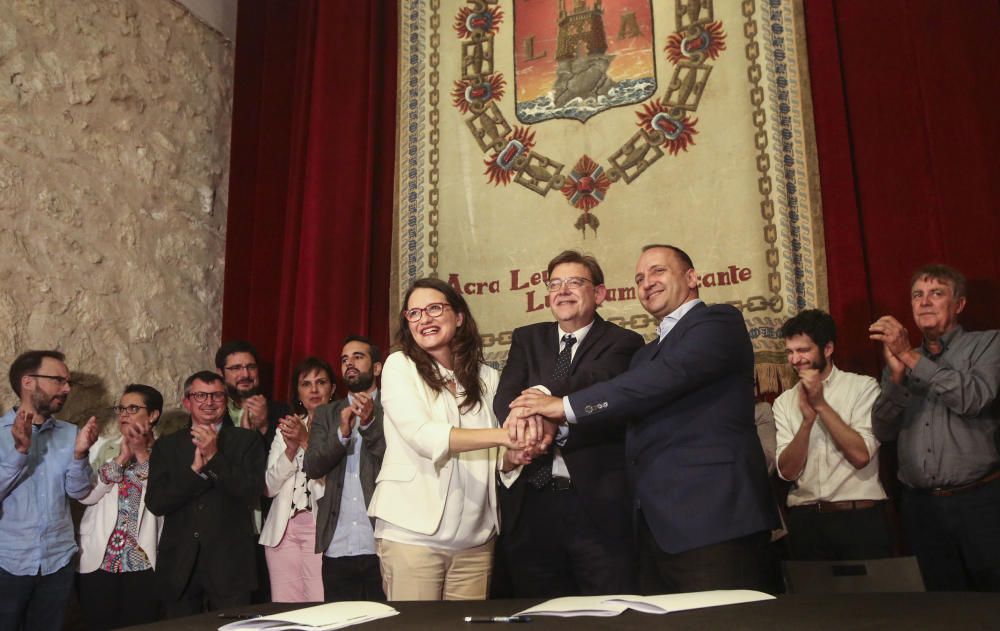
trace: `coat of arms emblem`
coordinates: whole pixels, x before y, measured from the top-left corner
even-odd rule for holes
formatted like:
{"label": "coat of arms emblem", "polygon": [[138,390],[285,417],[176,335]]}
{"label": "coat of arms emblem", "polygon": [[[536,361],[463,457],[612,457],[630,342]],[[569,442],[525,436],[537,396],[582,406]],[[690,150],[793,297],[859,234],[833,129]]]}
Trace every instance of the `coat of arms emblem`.
{"label": "coat of arms emblem", "polygon": [[516,117],[522,124],[536,124],[550,119],[567,118],[583,122],[607,109],[641,102],[650,98],[657,90],[653,33],[652,7],[649,0],[514,0],[515,100]]}

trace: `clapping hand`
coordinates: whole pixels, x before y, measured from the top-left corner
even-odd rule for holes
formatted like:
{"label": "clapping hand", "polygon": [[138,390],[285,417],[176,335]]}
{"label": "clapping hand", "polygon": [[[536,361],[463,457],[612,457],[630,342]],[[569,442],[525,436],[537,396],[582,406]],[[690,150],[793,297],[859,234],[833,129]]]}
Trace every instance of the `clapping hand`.
{"label": "clapping hand", "polygon": [[808,405],[814,410],[825,406],[824,389],[820,371],[814,368],[804,368],[799,371],[801,393],[805,394]]}
{"label": "clapping hand", "polygon": [[266,433],[268,420],[267,413],[267,399],[262,395],[258,395],[249,396],[244,402],[244,413],[241,422],[241,426],[251,429],[254,429],[262,433]]}
{"label": "clapping hand", "polygon": [[79,459],[87,457],[90,448],[97,440],[99,433],[96,417],[91,416],[78,433],[75,444],[74,451],[74,458]]}
{"label": "clapping hand", "polygon": [[905,373],[906,365],[903,360],[903,356],[913,351],[910,345],[908,331],[898,320],[891,316],[883,316],[869,326],[870,339],[877,342],[881,342],[883,357],[889,370],[890,378],[897,384],[901,382]]}
{"label": "clapping hand", "polygon": [[32,436],[32,425],[34,418],[34,413],[26,410],[22,407],[18,412],[13,423],[11,431],[14,441],[14,445],[16,450],[23,454],[27,454],[30,448]]}
{"label": "clapping hand", "polygon": [[798,392],[798,400],[799,408],[803,416],[803,423],[812,424],[817,417],[817,412],[809,402],[808,394],[804,386],[800,384]]}
{"label": "clapping hand", "polygon": [[217,435],[213,427],[201,425],[193,425],[191,429],[192,441],[196,447],[192,467],[196,472],[200,472],[203,467],[214,457],[218,450]]}
{"label": "clapping hand", "polygon": [[353,412],[360,420],[360,425],[367,425],[371,422],[374,410],[374,402],[369,393],[365,392],[352,393],[350,408]]}
{"label": "clapping hand", "polygon": [[281,433],[286,445],[285,453],[289,460],[293,460],[299,448],[308,449],[309,431],[299,415],[289,415],[281,419],[277,430]]}

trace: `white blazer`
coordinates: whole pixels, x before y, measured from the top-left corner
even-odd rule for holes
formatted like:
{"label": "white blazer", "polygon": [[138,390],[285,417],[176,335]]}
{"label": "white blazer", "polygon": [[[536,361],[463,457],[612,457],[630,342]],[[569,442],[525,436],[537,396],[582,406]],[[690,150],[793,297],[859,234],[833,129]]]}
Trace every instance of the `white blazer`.
{"label": "white blazer", "polygon": [[[395,352],[388,357],[383,366],[381,396],[383,409],[386,450],[373,498],[369,507],[369,515],[414,532],[432,536],[437,530],[444,511],[444,502],[455,466],[455,459],[449,451],[450,432],[453,426],[448,420],[447,400],[427,385],[417,371],[416,364],[401,352]],[[495,527],[499,531],[495,480],[498,448],[488,450],[488,467],[477,468],[472,472],[477,480],[484,481],[488,490],[487,502]],[[497,423],[491,411],[500,373],[484,363],[480,368],[479,377],[483,384],[482,406],[489,411],[494,428]]]}
{"label": "white blazer", "polygon": [[[86,508],[80,524],[80,542],[79,573],[89,573],[97,570],[103,562],[108,541],[117,523],[119,494],[117,483],[108,484],[103,482],[97,472],[100,466],[118,456],[120,445],[116,444],[112,447],[108,441],[101,441],[92,446],[90,455],[102,462],[91,460],[95,475],[94,489],[81,502]],[[146,507],[145,502],[147,486],[143,484],[137,536],[137,542],[147,556],[151,564],[155,569],[158,543],[163,523],[163,518],[152,514]]]}
{"label": "white blazer", "polygon": [[[297,463],[289,460],[285,455],[286,443],[281,432],[277,431],[269,452],[265,475],[266,493],[268,497],[275,498],[270,508],[267,519],[260,533],[259,544],[274,548],[281,542],[290,519],[294,492],[294,481]],[[310,495],[310,504],[314,519],[317,509],[317,502],[323,496],[325,489],[325,478],[307,481],[307,485]],[[302,451],[301,446],[296,455],[296,460]]]}

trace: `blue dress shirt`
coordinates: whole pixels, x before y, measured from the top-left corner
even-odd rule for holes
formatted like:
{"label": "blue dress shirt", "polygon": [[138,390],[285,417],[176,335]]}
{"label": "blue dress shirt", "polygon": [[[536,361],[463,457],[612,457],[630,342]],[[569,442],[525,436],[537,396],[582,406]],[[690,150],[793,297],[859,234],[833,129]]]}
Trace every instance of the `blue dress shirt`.
{"label": "blue dress shirt", "polygon": [[[362,439],[356,423],[350,437],[345,441],[337,428],[337,436],[344,444],[347,451],[344,480],[337,526],[330,544],[324,554],[329,557],[342,557],[375,554],[374,532],[368,514],[360,478],[360,464]],[[349,392],[348,397],[349,403],[353,402],[353,398]],[[377,396],[377,390],[371,394],[373,399]]]}
{"label": "blue dress shirt", "polygon": [[81,499],[91,491],[91,468],[87,458],[75,459],[74,451],[78,428],[73,424],[50,417],[39,425],[33,425],[31,445],[27,454],[22,454],[15,449],[11,430],[16,414],[16,407],[0,417],[0,535],[0,568],[11,574],[23,576],[53,573],[69,564],[77,550],[68,498]]}

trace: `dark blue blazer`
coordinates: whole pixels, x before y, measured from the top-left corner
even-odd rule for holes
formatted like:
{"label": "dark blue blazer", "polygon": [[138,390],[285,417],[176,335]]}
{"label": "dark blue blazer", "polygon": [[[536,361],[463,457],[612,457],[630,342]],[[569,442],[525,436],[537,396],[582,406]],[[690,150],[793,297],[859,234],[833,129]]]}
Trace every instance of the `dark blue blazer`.
{"label": "dark blue blazer", "polygon": [[634,355],[629,370],[610,381],[599,383],[568,396],[578,423],[584,426],[611,417],[630,419],[626,439],[626,457],[634,509],[641,510],[660,548],[669,553],[677,553],[770,529],[778,525],[764,458],[755,429],[754,415],[753,350],[741,313],[730,305],[701,305],[694,306],[662,341],[653,341]]}

